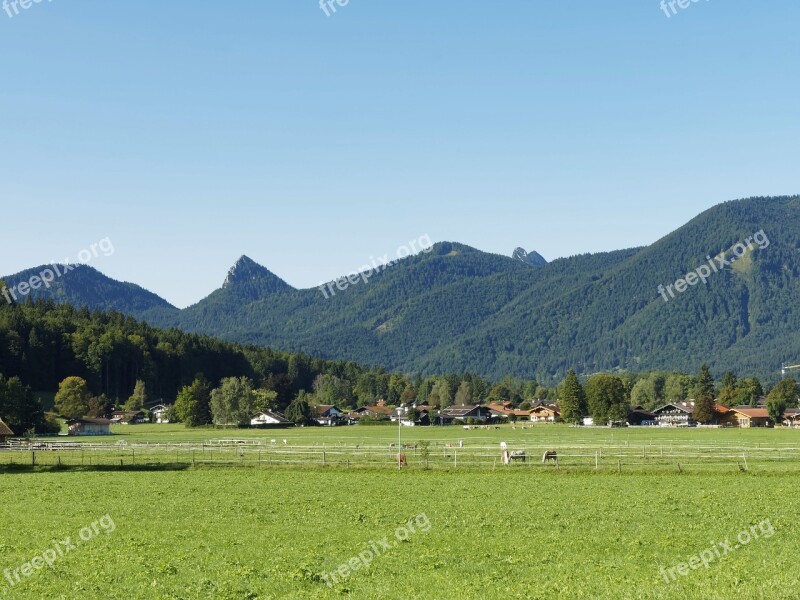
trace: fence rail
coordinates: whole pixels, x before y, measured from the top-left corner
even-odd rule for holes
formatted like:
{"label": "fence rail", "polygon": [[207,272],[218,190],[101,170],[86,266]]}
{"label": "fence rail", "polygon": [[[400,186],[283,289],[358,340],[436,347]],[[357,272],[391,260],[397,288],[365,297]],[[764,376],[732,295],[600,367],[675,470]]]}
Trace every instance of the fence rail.
{"label": "fence rail", "polygon": [[[502,451],[498,445],[435,443],[425,447],[421,444],[407,444],[401,449],[410,468],[449,469],[490,469],[509,468],[594,470],[599,471],[668,470],[680,472],[711,471],[800,471],[800,445],[729,445],[675,444],[665,445],[620,443],[607,445],[535,443],[510,443],[507,448],[514,458],[508,465],[503,464]],[[395,445],[331,444],[295,445],[283,440],[216,440],[176,443],[114,443],[43,441],[16,441],[0,447],[0,467],[12,465],[58,466],[234,465],[245,466],[316,466],[398,468],[398,449]],[[545,453],[556,453],[550,460],[544,460]]]}

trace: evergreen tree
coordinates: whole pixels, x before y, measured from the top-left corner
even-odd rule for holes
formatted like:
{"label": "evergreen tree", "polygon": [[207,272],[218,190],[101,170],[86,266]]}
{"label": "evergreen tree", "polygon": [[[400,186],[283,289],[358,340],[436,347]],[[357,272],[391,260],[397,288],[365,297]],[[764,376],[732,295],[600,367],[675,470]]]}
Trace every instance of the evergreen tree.
{"label": "evergreen tree", "polygon": [[701,396],[715,398],[716,396],[714,383],[714,379],[707,364],[704,363],[700,368],[697,378],[697,381],[694,392],[696,398]]}
{"label": "evergreen tree", "polygon": [[127,411],[137,411],[142,410],[148,401],[148,397],[145,382],[141,380],[137,380],[134,389],[133,393],[124,405],[123,408]]}
{"label": "evergreen tree", "polygon": [[565,379],[562,383],[562,389],[559,407],[562,420],[569,423],[580,423],[582,418],[586,413],[586,401],[584,391],[580,383],[574,370],[570,369]]}
{"label": "evergreen tree", "polygon": [[709,424],[713,421],[714,415],[714,400],[709,396],[698,396],[695,400],[695,404],[693,412],[693,417],[696,422],[703,424]]}
{"label": "evergreen tree", "polygon": [[192,384],[181,389],[178,394],[174,409],[178,417],[187,427],[195,427],[207,425],[212,423],[212,417],[210,409],[210,403],[211,389],[210,385],[203,375],[199,374]]}

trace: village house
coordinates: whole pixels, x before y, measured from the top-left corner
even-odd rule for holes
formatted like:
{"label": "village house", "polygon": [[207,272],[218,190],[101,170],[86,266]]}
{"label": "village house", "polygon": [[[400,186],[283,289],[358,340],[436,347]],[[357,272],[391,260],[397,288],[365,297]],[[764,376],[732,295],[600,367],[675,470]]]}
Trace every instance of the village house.
{"label": "village house", "polygon": [[14,433],[0,418],[0,444],[4,444],[7,443],[8,438],[14,435]]}
{"label": "village house", "polygon": [[692,426],[696,424],[693,417],[694,403],[692,400],[687,402],[677,402],[665,405],[653,411],[655,415],[655,420],[658,425],[664,427],[668,426],[672,427],[679,426]]}
{"label": "village house", "polygon": [[157,405],[152,407],[150,410],[152,422],[159,424],[167,424],[170,422],[168,416],[168,412],[171,408],[171,406],[160,404]]}
{"label": "village house", "polygon": [[340,409],[333,405],[321,405],[311,407],[314,420],[320,425],[325,426],[335,426],[341,424],[344,420],[346,416]]}
{"label": "village house", "polygon": [[732,408],[732,411],[739,427],[745,428],[758,427],[774,427],[774,422],[769,415],[768,410],[764,408],[741,407]]}
{"label": "village house", "polygon": [[380,400],[376,405],[364,406],[356,409],[351,414],[354,418],[359,419],[363,417],[366,417],[377,420],[384,419],[390,419],[393,417],[394,413],[391,408],[387,407],[384,400]]}
{"label": "village house", "polygon": [[[399,420],[401,426],[425,426],[430,425],[430,406],[423,409],[419,407],[411,407],[408,413],[399,416],[395,411],[390,417],[391,421],[396,424]],[[415,409],[416,415],[413,419],[410,415]]]}
{"label": "village house", "polygon": [[503,402],[501,403],[490,403],[485,407],[489,409],[492,418],[497,419],[509,419],[513,416],[519,421],[527,421],[531,419],[531,410],[515,409],[511,402]]}
{"label": "village house", "polygon": [[543,404],[532,408],[530,412],[530,420],[534,422],[554,422],[560,418],[560,411],[557,406],[551,404],[547,405]]}
{"label": "village house", "polygon": [[459,405],[449,407],[442,410],[437,414],[436,421],[437,425],[449,425],[458,422],[463,423],[468,419],[483,423],[487,421],[491,418],[491,414],[488,408],[478,405]]}
{"label": "village house", "polygon": [[250,422],[251,427],[268,428],[281,428],[294,426],[295,425],[282,414],[276,411],[263,411],[254,416]]}
{"label": "village house", "polygon": [[142,411],[131,411],[117,410],[112,413],[111,422],[115,424],[131,425],[142,424],[147,422],[146,414]]}
{"label": "village house", "polygon": [[110,426],[112,422],[108,419],[96,418],[83,418],[79,419],[73,419],[67,420],[68,431],[68,435],[75,436],[85,436],[110,435]]}
{"label": "village house", "polygon": [[784,425],[791,427],[800,427],[800,408],[789,408],[785,410],[782,416]]}

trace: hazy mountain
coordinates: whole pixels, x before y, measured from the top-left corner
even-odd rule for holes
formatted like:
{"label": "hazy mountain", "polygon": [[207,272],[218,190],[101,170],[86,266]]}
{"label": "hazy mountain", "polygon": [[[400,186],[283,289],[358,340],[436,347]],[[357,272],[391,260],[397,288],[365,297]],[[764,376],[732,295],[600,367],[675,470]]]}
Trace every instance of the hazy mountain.
{"label": "hazy mountain", "polygon": [[[800,359],[800,197],[750,199],[726,203],[708,210],[673,233],[647,247],[568,257],[547,263],[538,253],[521,250],[509,258],[450,242],[437,243],[430,252],[410,257],[367,279],[328,289],[296,290],[263,267],[244,256],[233,266],[221,288],[191,307],[179,312],[160,298],[130,284],[119,284],[88,267],[67,275],[48,291],[38,291],[59,301],[97,306],[105,293],[105,308],[114,308],[159,325],[206,333],[237,341],[425,373],[467,370],[494,378],[510,374],[547,379],[560,378],[569,366],[585,373],[611,369],[680,369],[692,372],[705,360],[719,373],[729,369],[774,380],[781,363]],[[758,232],[765,244],[752,243],[742,257],[726,265],[712,259],[721,252],[727,261],[743,248],[735,245]],[[709,274],[680,293],[674,283],[696,268],[705,275],[705,264]]]}

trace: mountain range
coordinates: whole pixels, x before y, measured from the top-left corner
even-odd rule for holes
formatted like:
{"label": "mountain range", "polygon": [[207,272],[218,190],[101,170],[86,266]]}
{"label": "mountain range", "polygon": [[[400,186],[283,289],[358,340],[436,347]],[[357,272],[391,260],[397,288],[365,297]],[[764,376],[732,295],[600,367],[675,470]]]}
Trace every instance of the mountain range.
{"label": "mountain range", "polygon": [[[468,371],[499,380],[508,374],[551,382],[559,380],[570,367],[583,374],[611,370],[680,370],[692,373],[704,361],[719,373],[730,370],[775,381],[782,362],[800,359],[800,196],[732,200],[707,210],[682,227],[648,246],[546,261],[537,253],[517,248],[511,257],[492,254],[455,242],[439,242],[430,249],[363,277],[341,278],[327,288],[297,289],[244,255],[230,269],[221,287],[194,305],[182,310],[137,285],[115,281],[84,264],[29,295],[96,309],[119,311],[157,326],[207,334],[234,341],[423,374]],[[49,266],[42,266],[2,278],[10,288],[29,281]],[[705,284],[689,273],[704,274]]]}

